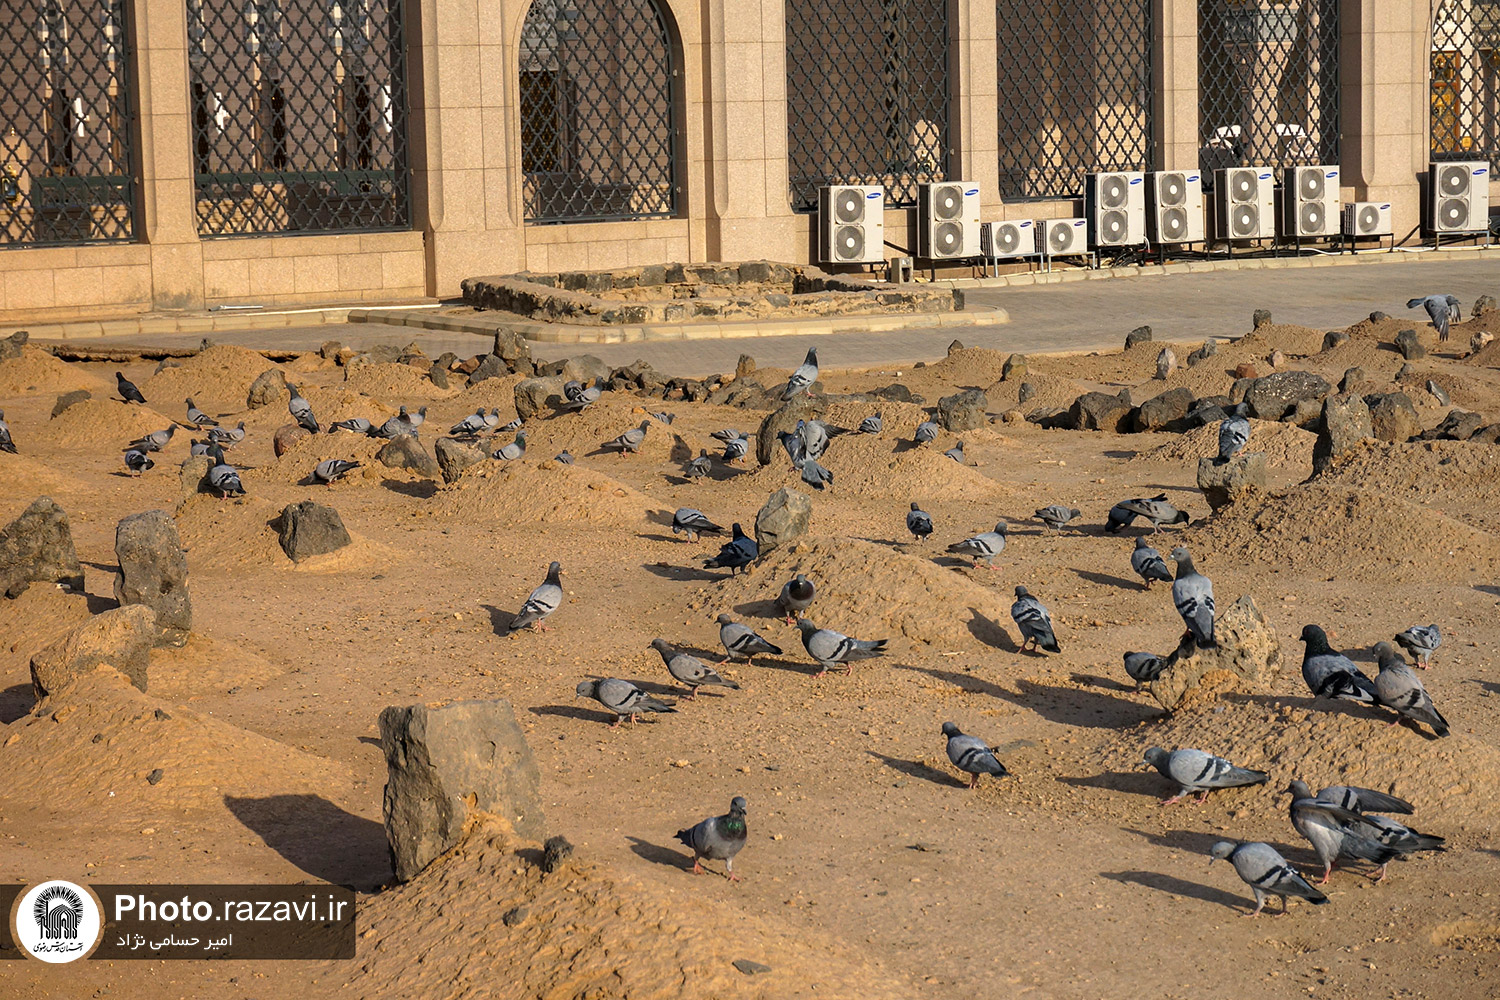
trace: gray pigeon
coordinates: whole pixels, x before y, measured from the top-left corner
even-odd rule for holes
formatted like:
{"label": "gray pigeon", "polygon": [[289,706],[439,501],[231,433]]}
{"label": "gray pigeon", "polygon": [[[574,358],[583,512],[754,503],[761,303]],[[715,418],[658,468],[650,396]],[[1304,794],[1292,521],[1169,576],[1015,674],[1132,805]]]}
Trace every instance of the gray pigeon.
{"label": "gray pigeon", "polygon": [[912,502],[906,518],[906,526],[908,531],[917,542],[925,542],[935,529],[930,514],[920,509],[918,503]]}
{"label": "gray pigeon", "polygon": [[216,445],[231,447],[240,443],[244,440],[246,434],[244,421],[240,421],[235,428],[213,427],[208,430],[208,440]]}
{"label": "gray pigeon", "polygon": [[943,722],[941,732],[947,738],[946,751],[950,762],[961,771],[970,775],[969,789],[975,788],[981,775],[987,774],[999,778],[1008,777],[1009,773],[1002,763],[995,757],[995,750],[978,738],[963,734],[954,722]]}
{"label": "gray pigeon", "polygon": [[794,469],[801,470],[805,459],[804,443],[799,433],[783,431],[778,433],[778,441],[783,447]]}
{"label": "gray pigeon", "polygon": [[753,663],[753,656],[762,654],[781,655],[782,649],[766,640],[747,626],[736,622],[727,614],[720,614],[716,620],[720,627],[720,641],[726,651],[726,656],[719,664],[743,658],[748,665]]}
{"label": "gray pigeon", "polygon": [[722,461],[728,464],[732,464],[744,458],[748,454],[749,441],[747,437],[742,436],[726,442]]}
{"label": "gray pigeon", "polygon": [[1322,628],[1309,624],[1302,629],[1300,637],[1305,646],[1302,675],[1311,693],[1316,696],[1365,703],[1376,703],[1378,697],[1374,684],[1350,659],[1330,647],[1326,634]]}
{"label": "gray pigeon", "polygon": [[190,457],[208,456],[213,446],[212,442],[205,440],[192,439],[190,442]]}
{"label": "gray pigeon", "polygon": [[1234,411],[1220,422],[1218,441],[1218,454],[1214,461],[1215,465],[1224,465],[1247,446],[1252,427],[1245,413],[1246,405],[1242,403],[1235,407]]}
{"label": "gray pigeon", "polygon": [[609,728],[617,728],[628,716],[634,726],[638,715],[644,712],[676,712],[675,708],[657,698],[651,696],[631,682],[614,678],[580,682],[575,689],[576,697],[588,697],[597,701],[617,717]]}
{"label": "gray pigeon", "polygon": [[328,428],[328,433],[332,433],[337,430],[344,430],[369,436],[377,436],[373,425],[368,419],[356,417],[341,421],[332,422]]}
{"label": "gray pigeon", "polygon": [[1416,673],[1400,656],[1393,645],[1387,642],[1378,642],[1374,648],[1380,670],[1374,681],[1378,703],[1399,713],[1392,724],[1398,723],[1401,716],[1430,726],[1438,737],[1446,737],[1449,733],[1448,724],[1436,707]]}
{"label": "gray pigeon", "polygon": [[726,428],[711,432],[710,436],[722,442],[727,443],[734,440],[745,438],[745,434],[739,430]]}
{"label": "gray pigeon", "polygon": [[1395,636],[1395,641],[1411,655],[1416,665],[1423,669],[1428,669],[1431,657],[1442,642],[1441,632],[1437,623],[1424,626],[1414,626]]}
{"label": "gray pigeon", "polygon": [[983,532],[948,546],[946,551],[952,553],[972,558],[974,567],[978,569],[981,559],[991,570],[996,569],[992,560],[1001,553],[1005,547],[1008,527],[1005,521],[999,521],[992,532]]}
{"label": "gray pigeon", "polygon": [[1333,866],[1339,859],[1367,861],[1382,866],[1401,853],[1353,831],[1362,821],[1362,815],[1314,798],[1306,783],[1294,779],[1286,790],[1293,798],[1290,808],[1290,818],[1295,829],[1311,843],[1319,859],[1324,865],[1324,875],[1319,884],[1327,884]]}
{"label": "gray pigeon", "polygon": [[952,459],[961,465],[966,465],[966,459],[964,449],[964,442],[960,440],[956,443],[955,447],[944,452],[945,456]]}
{"label": "gray pigeon", "polygon": [[673,535],[686,533],[688,541],[696,541],[701,534],[722,534],[724,529],[712,521],[700,510],[685,507],[677,509],[673,516],[672,527]]}
{"label": "gray pigeon", "polygon": [[1355,813],[1376,812],[1391,812],[1401,814],[1413,814],[1414,808],[1410,802],[1390,794],[1356,786],[1328,786],[1319,791],[1316,797],[1320,800],[1340,807]]}
{"label": "gray pigeon", "polygon": [[616,450],[622,457],[626,452],[637,453],[645,437],[650,424],[650,420],[645,420],[637,427],[628,430],[616,438],[604,443],[601,447],[607,450]]}
{"label": "gray pigeon", "polygon": [[4,412],[0,409],[0,450],[8,453],[15,454],[17,453],[10,431],[4,420]]}
{"label": "gray pigeon", "polygon": [[602,396],[603,386],[602,379],[596,379],[593,385],[586,387],[582,383],[575,380],[569,380],[564,386],[564,395],[567,402],[561,409],[570,411],[581,412],[594,403]]}
{"label": "gray pigeon", "polygon": [[738,683],[724,678],[699,659],[672,646],[664,640],[658,638],[652,641],[651,647],[659,653],[670,674],[688,688],[687,698],[692,699],[696,697],[696,691],[699,686],[722,686],[737,690],[741,687]]}
{"label": "gray pigeon", "polygon": [[816,490],[822,491],[827,486],[831,486],[834,481],[833,473],[811,458],[805,458],[801,467],[801,480]]}
{"label": "gray pigeon", "polygon": [[888,640],[859,640],[829,629],[821,629],[809,619],[803,617],[797,621],[804,647],[811,658],[817,662],[821,668],[815,676],[820,677],[842,663],[847,674],[852,674],[852,660],[883,656]]}
{"label": "gray pigeon", "polygon": [[883,418],[882,413],[878,412],[874,415],[864,418],[858,426],[858,432],[866,434],[879,434],[883,428]]}
{"label": "gray pigeon", "polygon": [[733,859],[745,845],[747,838],[747,827],[745,819],[747,804],[743,797],[735,796],[731,801],[729,814],[705,819],[692,827],[676,833],[675,838],[694,852],[693,874],[702,874],[701,859],[724,860],[729,881],[740,881],[732,869]]}
{"label": "gray pigeon", "polygon": [[799,420],[797,425],[796,432],[802,443],[802,452],[806,459],[818,460],[826,451],[829,444],[829,437],[828,428],[819,420]]}
{"label": "gray pigeon", "polygon": [[1158,550],[1148,544],[1143,536],[1137,536],[1131,559],[1132,568],[1143,579],[1145,587],[1149,590],[1154,581],[1172,582],[1173,576]]}
{"label": "gray pigeon", "polygon": [[690,480],[697,479],[709,476],[712,471],[712,459],[705,451],[700,449],[699,456],[689,461],[684,470],[684,477]]}
{"label": "gray pigeon", "polygon": [[1068,523],[1081,516],[1081,511],[1061,505],[1051,505],[1034,511],[1034,516],[1048,528],[1054,532],[1058,531]]}
{"label": "gray pigeon", "polygon": [[160,452],[167,446],[175,433],[176,427],[175,424],[165,429],[151,432],[132,442],[129,447],[148,452]]}
{"label": "gray pigeon", "polygon": [[289,394],[288,409],[297,424],[312,433],[319,433],[321,429],[315,417],[308,401],[302,397],[296,386],[288,383]]}
{"label": "gray pigeon", "polygon": [[1296,896],[1317,905],[1328,903],[1328,898],[1314,887],[1270,845],[1259,842],[1236,843],[1220,840],[1210,847],[1210,865],[1215,860],[1227,860],[1232,864],[1240,878],[1252,889],[1256,902],[1256,909],[1243,916],[1253,917],[1261,913],[1268,896],[1275,895],[1282,899],[1282,914],[1287,913],[1287,896]]}
{"label": "gray pigeon", "polygon": [[1205,801],[1209,790],[1266,783],[1269,777],[1266,773],[1236,766],[1226,759],[1193,748],[1180,748],[1169,753],[1158,746],[1145,750],[1144,762],[1155,768],[1163,777],[1178,784],[1180,793],[1160,802],[1163,806],[1177,802],[1196,792],[1199,804]]}
{"label": "gray pigeon", "polygon": [[782,401],[788,401],[798,394],[808,390],[819,378],[819,366],[816,349],[814,348],[808,351],[804,361],[791,375],[781,397]]}
{"label": "gray pigeon", "polygon": [[737,570],[745,568],[759,556],[758,545],[754,539],[744,534],[741,525],[737,522],[732,525],[732,539],[723,545],[718,555],[705,561],[704,568],[730,568],[732,577]]}
{"label": "gray pigeon", "polygon": [[138,475],[154,467],[154,463],[145,451],[137,449],[130,449],[125,452],[123,458],[126,468],[133,474]]}
{"label": "gray pigeon", "polygon": [[[451,427],[449,431],[450,436],[457,437],[474,437],[486,430],[489,425],[484,407],[480,407],[476,412]],[[498,416],[495,422],[498,423]]]}
{"label": "gray pigeon", "polygon": [[121,372],[116,371],[117,390],[124,401],[129,403],[146,404],[145,399],[136,385],[126,379]]}
{"label": "gray pigeon", "polygon": [[1452,295],[1429,295],[1424,297],[1416,297],[1407,301],[1407,308],[1412,309],[1420,307],[1424,308],[1438,332],[1440,342],[1446,342],[1449,338],[1449,326],[1452,321],[1462,321],[1461,304],[1458,298]]}
{"label": "gray pigeon", "polygon": [[1164,493],[1155,498],[1126,500],[1116,504],[1110,513],[1111,522],[1117,509],[1146,518],[1153,524],[1153,535],[1162,525],[1187,524],[1191,519],[1187,512],[1179,509],[1167,501]]}
{"label": "gray pigeon", "polygon": [[663,411],[657,412],[649,412],[648,416],[662,424],[671,425],[675,419],[675,414],[670,413]]}
{"label": "gray pigeon", "polygon": [[221,499],[227,499],[234,496],[244,496],[246,492],[243,487],[237,470],[225,461],[221,446],[215,445],[210,452],[211,465],[206,476],[209,485],[220,494]]}
{"label": "gray pigeon", "polygon": [[1023,586],[1015,587],[1015,599],[1011,609],[1011,615],[1021,632],[1024,639],[1022,651],[1034,643],[1038,649],[1056,653],[1061,651],[1053,630],[1052,621],[1048,609]]}
{"label": "gray pigeon", "polygon": [[1214,634],[1215,607],[1212,584],[1210,580],[1198,572],[1187,549],[1179,545],[1171,554],[1177,565],[1177,573],[1172,588],[1173,601],[1196,645],[1201,648],[1213,648],[1216,644]]}
{"label": "gray pigeon", "polygon": [[[492,430],[499,425],[499,408],[492,408],[489,414],[482,416],[483,430]],[[508,427],[518,428],[521,422],[519,418],[515,420],[511,421]]]}
{"label": "gray pigeon", "polygon": [[939,430],[938,424],[930,420],[925,421],[918,425],[914,437],[915,444],[923,444],[935,440]]}
{"label": "gray pigeon", "polygon": [[571,453],[565,449],[553,458],[555,461],[563,465],[573,465],[575,460]]}
{"label": "gray pigeon", "polygon": [[523,429],[518,431],[514,440],[509,444],[503,446],[495,452],[492,457],[507,461],[513,461],[518,460],[524,456],[526,449],[526,439],[527,431]]}
{"label": "gray pigeon", "polygon": [[1155,681],[1165,668],[1166,664],[1162,658],[1149,652],[1126,652],[1123,657],[1124,668],[1128,676],[1137,682],[1136,691],[1145,684]]}
{"label": "gray pigeon", "polygon": [[321,461],[317,464],[312,475],[314,481],[326,484],[330,486],[337,480],[343,478],[348,472],[361,466],[359,462],[333,458]]}
{"label": "gray pigeon", "polygon": [[505,634],[510,634],[526,627],[531,627],[546,631],[550,630],[544,624],[545,619],[557,610],[562,602],[563,592],[560,583],[560,563],[554,560],[550,565],[544,582],[533,590],[516,616],[508,626]]}
{"label": "gray pigeon", "polygon": [[187,408],[187,418],[188,422],[199,428],[219,426],[217,421],[198,408],[193,399],[189,397],[185,400]]}
{"label": "gray pigeon", "polygon": [[[496,428],[499,433],[507,433],[518,430],[523,426],[523,422],[519,417],[510,421],[503,426]],[[493,428],[498,424],[498,411],[496,409],[494,417],[486,417],[486,425]]]}
{"label": "gray pigeon", "polygon": [[419,427],[425,420],[426,406],[422,407],[417,414],[411,414],[406,406],[402,404],[397,415],[388,419],[377,429],[373,429],[369,432],[370,436],[392,439],[403,436],[417,436]]}
{"label": "gray pigeon", "polygon": [[798,573],[793,579],[786,582],[780,592],[775,604],[781,611],[787,623],[792,625],[809,608],[815,596],[815,587],[804,574]]}
{"label": "gray pigeon", "polygon": [[[1352,828],[1354,834],[1398,852],[1401,857],[1421,851],[1445,851],[1445,837],[1424,834],[1386,817],[1375,815],[1364,815],[1361,822]],[[1374,881],[1378,883],[1384,880],[1388,863],[1380,865]]]}

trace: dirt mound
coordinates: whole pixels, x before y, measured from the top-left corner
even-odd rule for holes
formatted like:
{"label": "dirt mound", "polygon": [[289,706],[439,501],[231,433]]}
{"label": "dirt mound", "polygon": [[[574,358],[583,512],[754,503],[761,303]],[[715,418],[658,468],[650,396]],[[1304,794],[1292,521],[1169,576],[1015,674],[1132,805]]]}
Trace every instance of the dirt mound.
{"label": "dirt mound", "polygon": [[[375,456],[388,441],[340,431],[332,433],[322,433],[299,439],[286,454],[270,463],[242,473],[242,480],[250,491],[256,492],[261,484],[311,484],[311,473],[318,463],[326,459],[334,458],[361,462],[362,468],[351,472],[332,489],[337,490],[343,484],[378,482],[388,477],[404,481],[412,476],[408,472],[388,468],[378,462]],[[423,445],[431,451],[431,441]]]}
{"label": "dirt mound", "polygon": [[71,628],[89,618],[88,599],[84,594],[76,594],[52,585],[32,584],[16,599],[0,599],[0,652],[0,689],[13,684],[30,686],[29,664],[31,655],[44,648]]}
{"label": "dirt mound", "polygon": [[156,697],[172,700],[186,700],[213,692],[222,693],[237,687],[259,687],[284,672],[281,668],[239,644],[223,642],[193,633],[182,648],[160,648],[151,650],[149,669],[150,693]]}
{"label": "dirt mound", "polygon": [[[499,408],[501,425],[512,421],[517,415],[514,402],[514,387],[527,377],[518,374],[484,380],[445,400],[442,410],[453,415],[447,426],[452,425],[482,406],[486,409]],[[456,384],[461,385],[462,376],[450,375],[450,385]]]}
{"label": "dirt mound", "polygon": [[[877,413],[882,414],[882,432],[876,438],[902,438],[910,440],[919,424],[931,418],[927,410],[916,404],[884,401],[864,402],[842,400],[831,403],[822,419],[829,427],[846,429],[854,433],[864,419]],[[747,433],[753,432],[753,427],[748,429]]]}
{"label": "dirt mound", "polygon": [[[575,458],[591,457],[606,466],[613,462],[654,465],[682,462],[696,455],[700,448],[722,453],[722,443],[649,418],[639,399],[621,396],[613,399],[607,396],[581,413],[568,413],[532,420],[526,424],[528,455],[549,459],[567,449]],[[629,429],[638,427],[648,421],[648,428],[638,453],[619,457],[612,451],[600,450],[603,443],[618,437]],[[494,435],[491,451],[513,440],[514,434]],[[671,404],[651,405],[652,411],[671,410]]]}
{"label": "dirt mound", "polygon": [[412,399],[428,400],[445,399],[458,394],[455,389],[440,389],[428,377],[426,372],[409,365],[397,363],[364,364],[345,371],[345,387],[383,401],[407,402]]}
{"label": "dirt mound", "polygon": [[[125,403],[111,399],[93,398],[71,406],[39,428],[33,435],[38,447],[62,449],[97,450],[121,449],[132,440],[173,425],[176,421],[151,407]],[[172,443],[173,447],[184,448],[190,435],[180,427]]]}
{"label": "dirt mound", "polygon": [[1494,368],[1500,368],[1500,339],[1497,339],[1466,359],[1466,363],[1471,365]]}
{"label": "dirt mound", "polygon": [[928,499],[989,498],[1009,494],[1007,489],[972,466],[962,465],[942,453],[959,440],[994,442],[1004,440],[992,431],[985,429],[957,435],[941,434],[938,440],[918,447],[902,441],[893,449],[890,441],[866,435],[843,435],[832,443],[820,462],[834,474],[833,490],[841,497],[875,498],[888,496],[899,484],[920,483],[923,497]]}
{"label": "dirt mound", "polygon": [[291,567],[291,562],[280,547],[276,531],[270,524],[280,516],[281,508],[253,495],[225,501],[206,493],[188,498],[175,512],[175,520],[188,559],[190,574],[207,570],[233,570],[260,566]]}
{"label": "dirt mound", "polygon": [[[898,973],[865,962],[847,943],[780,927],[712,898],[685,873],[681,892],[639,882],[599,865],[569,862],[547,875],[534,865],[538,847],[515,838],[501,819],[478,822],[469,838],[409,883],[381,894],[361,905],[361,970],[348,981],[360,995],[422,997],[426,1000],[478,1000],[496,995],[495,983],[504,983],[503,996],[572,1000],[693,1000],[723,998],[863,997],[894,1000],[913,995]],[[735,960],[759,962],[771,971],[748,976],[734,967]],[[332,971],[342,981],[348,971]]]}
{"label": "dirt mound", "polygon": [[527,458],[511,462],[490,460],[470,468],[458,482],[440,492],[435,499],[435,516],[467,520],[475,517],[500,518],[509,523],[547,522],[578,522],[640,529],[659,505],[645,495],[605,475],[578,465],[565,465],[551,460]]}
{"label": "dirt mound", "polygon": [[1409,443],[1374,443],[1357,450],[1318,480],[1329,485],[1338,484],[1400,498],[1411,503],[1434,507],[1456,520],[1500,534],[1500,449],[1451,440]]}
{"label": "dirt mound", "polygon": [[18,396],[35,393],[52,392],[62,393],[79,389],[89,390],[97,395],[112,389],[112,382],[58,359],[49,353],[34,347],[25,347],[19,357],[0,362],[0,397]]}
{"label": "dirt mound", "polygon": [[243,409],[251,385],[257,377],[268,370],[280,367],[257,352],[242,347],[227,345],[215,345],[162,370],[140,384],[142,393],[150,403],[172,412],[181,411],[183,402],[190,395],[201,406],[208,400],[228,405],[234,410]]}
{"label": "dirt mound", "polygon": [[39,495],[57,493],[70,493],[83,487],[83,480],[56,471],[44,463],[30,458],[23,454],[14,455],[6,452],[0,452],[0,480],[4,481],[10,495]]}
{"label": "dirt mound", "polygon": [[[1307,476],[1311,474],[1312,451],[1316,441],[1316,434],[1287,423],[1251,419],[1251,437],[1244,452],[1265,454],[1268,467]],[[1190,462],[1195,469],[1198,458],[1217,456],[1219,425],[1215,422],[1173,437],[1170,441],[1140,455],[1140,460],[1178,465]]]}
{"label": "dirt mound", "polygon": [[1270,323],[1262,326],[1235,342],[1235,346],[1269,355],[1276,348],[1288,355],[1299,356],[1309,356],[1320,352],[1327,331],[1295,325]]}
{"label": "dirt mound", "polygon": [[[985,390],[989,403],[989,412],[998,414],[1013,409],[1018,409],[1025,413],[1032,413],[1036,411],[1069,407],[1078,396],[1089,389],[1078,380],[1055,375],[1033,372],[1025,378],[993,383]],[[1020,385],[1029,382],[1034,388],[1034,392],[1024,403],[1019,400]]]}
{"label": "dirt mound", "polygon": [[[966,348],[920,368],[904,369],[899,381],[914,392],[924,395],[930,403],[936,403],[939,396],[951,394],[963,388],[986,386],[998,380],[1011,353],[982,348]],[[776,383],[762,379],[768,387]],[[755,377],[762,378],[758,371]]]}

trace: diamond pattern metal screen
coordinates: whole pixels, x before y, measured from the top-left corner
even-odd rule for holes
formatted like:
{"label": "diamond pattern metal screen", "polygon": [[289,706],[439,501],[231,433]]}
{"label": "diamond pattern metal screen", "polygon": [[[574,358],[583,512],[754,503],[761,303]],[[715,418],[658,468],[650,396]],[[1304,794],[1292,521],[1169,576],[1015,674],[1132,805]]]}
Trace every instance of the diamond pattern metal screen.
{"label": "diamond pattern metal screen", "polygon": [[131,173],[134,95],[125,5],[119,0],[81,4],[55,0],[0,0],[0,247],[32,247],[131,241],[134,235],[134,189]]}
{"label": "diamond pattern metal screen", "polygon": [[520,46],[520,107],[525,216],[529,223],[560,223],[668,217],[676,215],[676,161],[678,145],[674,105],[676,83],[668,25],[654,0],[535,0],[526,16]]}
{"label": "diamond pattern metal screen", "polygon": [[914,207],[919,183],[945,179],[949,138],[949,29],[947,0],[786,0],[787,114],[790,200],[794,212],[815,212],[821,185],[880,184],[886,188],[889,207]]}
{"label": "diamond pattern metal screen", "polygon": [[390,231],[410,228],[406,127],[406,79],[402,0],[187,0],[192,135],[198,228],[203,236]]}
{"label": "diamond pattern metal screen", "polygon": [[1206,172],[1239,165],[1282,167],[1339,162],[1339,0],[1199,0],[1199,99],[1200,167]]}
{"label": "diamond pattern metal screen", "polygon": [[1439,0],[1435,5],[1431,67],[1431,101],[1430,105],[1431,155],[1434,160],[1489,160],[1492,170],[1500,169],[1500,3],[1495,0]]}
{"label": "diamond pattern metal screen", "polygon": [[1153,169],[1155,153],[1152,125],[1152,2],[1143,0],[997,0],[999,112],[999,184],[1002,197],[1014,201],[1083,197],[1086,174],[1103,171]]}

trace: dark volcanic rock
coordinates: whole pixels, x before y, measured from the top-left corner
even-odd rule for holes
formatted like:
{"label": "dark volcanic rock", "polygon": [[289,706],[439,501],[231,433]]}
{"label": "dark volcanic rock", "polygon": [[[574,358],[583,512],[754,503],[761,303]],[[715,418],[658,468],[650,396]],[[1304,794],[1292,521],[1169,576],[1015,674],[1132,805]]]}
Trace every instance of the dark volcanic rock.
{"label": "dark volcanic rock", "polygon": [[306,500],[288,505],[282,512],[278,526],[278,540],[285,554],[294,561],[332,552],[350,544],[351,539],[337,511],[329,506]]}
{"label": "dark volcanic rock", "polygon": [[59,583],[81,593],[84,586],[83,570],[77,556],[66,513],[49,497],[42,496],[33,501],[21,515],[0,531],[0,592],[9,598],[17,597],[33,582]]}
{"label": "dark volcanic rock", "polygon": [[144,604],[155,613],[156,645],[180,647],[186,643],[191,626],[191,602],[187,582],[188,566],[174,518],[166,510],[153,510],[124,518],[117,525],[115,549],[119,568],[114,581],[114,596],[121,606]]}

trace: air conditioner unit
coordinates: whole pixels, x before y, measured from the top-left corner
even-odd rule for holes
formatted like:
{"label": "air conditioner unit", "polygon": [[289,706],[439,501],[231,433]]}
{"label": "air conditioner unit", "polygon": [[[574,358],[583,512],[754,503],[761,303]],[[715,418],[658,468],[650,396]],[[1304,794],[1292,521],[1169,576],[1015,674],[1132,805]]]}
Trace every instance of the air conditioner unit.
{"label": "air conditioner unit", "polygon": [[980,247],[981,255],[988,258],[1006,258],[1030,256],[1038,251],[1034,220],[1027,219],[982,223],[980,229]]}
{"label": "air conditioner unit", "polygon": [[1224,240],[1251,240],[1275,237],[1273,173],[1270,168],[1249,166],[1226,168],[1216,171],[1217,237]]}
{"label": "air conditioner unit", "polygon": [[822,186],[819,190],[819,259],[822,263],[845,264],[878,263],[884,261],[884,188],[877,185]]}
{"label": "air conditioner unit", "polygon": [[1043,256],[1084,255],[1088,254],[1087,237],[1087,218],[1062,218],[1058,219],[1039,220],[1036,228],[1037,240],[1037,252]]}
{"label": "air conditioner unit", "polygon": [[1151,236],[1158,243],[1196,243],[1205,240],[1204,206],[1201,174],[1197,171],[1159,171],[1152,174],[1149,187],[1151,196]]}
{"label": "air conditioner unit", "polygon": [[1146,243],[1145,180],[1142,172],[1104,172],[1089,175],[1086,191],[1086,216],[1090,223],[1090,237],[1092,245],[1100,247],[1124,247]]}
{"label": "air conditioner unit", "polygon": [[1391,203],[1355,202],[1343,206],[1342,233],[1347,236],[1358,237],[1375,237],[1393,234]]}
{"label": "air conditioner unit", "polygon": [[980,201],[978,184],[965,181],[946,181],[919,184],[918,201],[918,256],[928,260],[958,259],[980,256]]}
{"label": "air conditioner unit", "polygon": [[1339,187],[1339,168],[1328,165],[1286,167],[1283,180],[1283,209],[1285,214],[1283,235],[1298,238],[1330,236],[1339,234],[1341,197]]}
{"label": "air conditioner unit", "polygon": [[1437,233],[1463,233],[1484,232],[1488,229],[1489,185],[1487,161],[1456,161],[1429,164],[1428,190],[1430,210],[1430,231]]}

